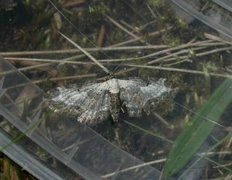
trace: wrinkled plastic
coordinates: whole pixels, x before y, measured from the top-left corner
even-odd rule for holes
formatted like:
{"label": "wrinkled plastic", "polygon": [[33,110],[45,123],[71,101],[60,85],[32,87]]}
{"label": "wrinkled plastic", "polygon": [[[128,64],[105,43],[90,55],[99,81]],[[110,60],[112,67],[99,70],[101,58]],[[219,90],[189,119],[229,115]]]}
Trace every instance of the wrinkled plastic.
{"label": "wrinkled plastic", "polygon": [[[0,113],[5,119],[1,120],[1,130],[0,134],[2,137],[0,144],[6,154],[10,156],[13,160],[17,162],[34,175],[40,179],[69,179],[74,177],[78,174],[86,179],[100,179],[104,178],[121,179],[158,179],[160,175],[159,171],[152,167],[144,164],[142,161],[123,151],[109,142],[90,128],[77,122],[74,118],[65,117],[58,117],[52,119],[43,112],[46,110],[46,103],[44,103],[44,95],[42,91],[9,63],[1,58],[0,63]],[[57,126],[51,125],[50,121],[56,121]],[[12,152],[13,147],[16,151]],[[46,173],[48,176],[44,176]]]}
{"label": "wrinkled plastic", "polygon": [[171,0],[172,3],[179,7],[181,11],[183,11],[211,27],[223,35],[231,39],[232,39],[232,30],[231,32],[232,26],[232,2],[229,0],[220,0],[206,1],[202,1],[196,0],[198,1],[192,0]]}
{"label": "wrinkled plastic", "polygon": [[43,164],[37,160],[28,152],[18,145],[14,144],[12,144],[12,139],[9,138],[5,132],[0,129],[0,146],[3,147],[8,144],[7,148],[4,148],[3,151],[5,154],[16,162],[24,169],[31,172],[35,177],[42,179],[55,179],[59,180],[62,179],[61,177],[52,171],[44,164]]}

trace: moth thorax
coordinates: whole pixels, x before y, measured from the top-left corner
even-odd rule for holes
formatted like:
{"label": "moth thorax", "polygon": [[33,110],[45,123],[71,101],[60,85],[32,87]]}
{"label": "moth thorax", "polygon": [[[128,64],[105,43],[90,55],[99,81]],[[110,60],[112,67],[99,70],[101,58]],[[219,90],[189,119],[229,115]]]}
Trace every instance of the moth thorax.
{"label": "moth thorax", "polygon": [[110,79],[109,81],[108,79],[109,87],[109,92],[113,94],[118,94],[120,90],[118,80],[116,79]]}

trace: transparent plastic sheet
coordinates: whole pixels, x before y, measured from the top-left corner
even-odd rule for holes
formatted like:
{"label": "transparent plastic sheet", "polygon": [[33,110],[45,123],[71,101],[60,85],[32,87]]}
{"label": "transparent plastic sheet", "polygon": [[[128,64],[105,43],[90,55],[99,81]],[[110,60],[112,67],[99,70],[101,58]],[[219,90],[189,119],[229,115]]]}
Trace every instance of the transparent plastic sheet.
{"label": "transparent plastic sheet", "polygon": [[3,151],[5,154],[16,162],[24,169],[28,171],[34,176],[40,179],[58,179],[56,180],[63,179],[62,177],[61,177],[56,173],[51,170],[49,166],[48,168],[47,165],[43,164],[28,152],[23,148],[25,147],[21,147],[17,144],[12,143],[12,139],[8,137],[7,133],[3,132],[1,128],[0,130],[0,146],[3,147],[7,146],[7,148],[4,148]]}
{"label": "transparent plastic sheet", "polygon": [[47,152],[28,138],[21,132],[12,126],[6,119],[2,119],[1,122],[0,136],[2,137],[0,141],[2,151],[21,166],[24,170],[25,169],[39,179],[70,179],[77,176],[75,172],[70,169],[57,159],[52,156]]}
{"label": "transparent plastic sheet", "polygon": [[211,27],[222,34],[231,39],[232,39],[232,30],[231,32],[232,26],[232,5],[231,1],[224,0],[222,1],[215,0],[211,2],[212,1],[202,1],[196,0],[198,1],[190,0],[171,0],[171,2],[172,2],[182,10]]}
{"label": "transparent plastic sheet", "polygon": [[[64,122],[62,130],[58,128],[49,126],[49,119],[44,120],[42,109],[43,109],[43,92],[38,87],[34,85],[25,77],[19,72],[9,63],[1,59],[0,64],[0,114],[3,116],[15,127],[23,134],[30,138],[33,143],[37,144],[38,148],[42,148],[47,153],[65,166],[71,171],[73,171],[87,179],[99,179],[103,178],[124,179],[158,179],[160,176],[160,172],[151,166],[143,166],[143,162],[118,148],[103,138],[94,131],[86,126],[79,123],[71,118],[64,119],[64,117],[57,118],[57,121],[61,121]],[[31,149],[30,145],[24,141],[23,149]],[[58,165],[57,168],[52,167],[58,172],[60,167]],[[28,157],[33,154],[28,153]]]}
{"label": "transparent plastic sheet", "polygon": [[232,12],[232,1],[230,0],[213,0],[213,2],[217,4],[231,12]]}

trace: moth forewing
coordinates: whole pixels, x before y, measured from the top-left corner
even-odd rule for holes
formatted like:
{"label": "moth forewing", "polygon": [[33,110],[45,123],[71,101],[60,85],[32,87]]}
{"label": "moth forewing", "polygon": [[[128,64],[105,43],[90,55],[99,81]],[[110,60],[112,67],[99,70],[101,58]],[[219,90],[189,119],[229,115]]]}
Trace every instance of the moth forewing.
{"label": "moth forewing", "polygon": [[109,117],[109,109],[110,107],[109,96],[105,89],[100,91],[97,92],[99,93],[93,94],[96,96],[92,96],[91,94],[91,99],[89,96],[88,102],[85,107],[84,109],[80,109],[79,112],[80,116],[78,117],[78,121],[90,125],[94,125],[99,123],[105,120]]}
{"label": "moth forewing", "polygon": [[94,84],[89,84],[80,88],[76,87],[68,88],[58,88],[58,95],[54,96],[52,99],[52,104],[63,104],[64,108],[62,108],[60,113],[62,113],[62,111],[69,111],[70,116],[71,115],[75,115],[76,116],[78,121],[85,124],[90,125],[94,125],[101,122],[105,120],[109,117],[109,109],[110,105],[108,93],[105,92],[107,91],[105,88],[106,84],[100,83],[96,83]]}
{"label": "moth forewing", "polygon": [[123,105],[125,105],[129,116],[132,117],[138,117],[142,116],[142,112],[149,114],[148,108],[149,109],[150,109],[151,103],[157,103],[158,100],[167,94],[172,90],[168,87],[164,85],[164,83],[165,79],[159,79],[158,81],[154,81],[149,84],[146,83],[140,80],[133,80],[129,81],[121,80],[121,84],[119,83],[121,85],[120,98],[122,102],[123,100]]}

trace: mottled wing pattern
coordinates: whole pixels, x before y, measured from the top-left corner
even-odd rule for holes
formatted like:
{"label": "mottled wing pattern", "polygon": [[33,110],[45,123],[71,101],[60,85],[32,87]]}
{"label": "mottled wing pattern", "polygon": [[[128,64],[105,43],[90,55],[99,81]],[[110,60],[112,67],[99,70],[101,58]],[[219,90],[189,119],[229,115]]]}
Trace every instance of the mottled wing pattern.
{"label": "mottled wing pattern", "polygon": [[99,89],[95,88],[97,89],[86,90],[87,94],[89,94],[85,100],[79,105],[79,109],[78,111],[80,116],[78,117],[78,121],[90,125],[94,125],[101,122],[105,120],[109,117],[110,113],[109,111],[110,107],[110,104],[109,93],[107,89]]}
{"label": "mottled wing pattern", "polygon": [[140,80],[119,80],[113,81],[109,80],[104,82],[85,86],[78,90],[77,88],[58,88],[59,93],[56,97],[52,98],[52,101],[65,107],[61,109],[67,109],[71,113],[77,115],[78,121],[90,125],[94,125],[103,121],[107,119],[110,115],[110,109],[112,105],[110,99],[111,97],[109,93],[114,90],[113,88],[115,87],[113,83],[118,83],[120,99],[122,106],[125,106],[128,114],[131,117],[138,117],[142,116],[142,112],[149,113],[149,108],[151,107],[151,103],[156,105],[156,103],[166,95],[164,94],[170,93],[171,89],[164,85],[164,79],[160,79],[159,81],[155,81],[148,84]]}
{"label": "mottled wing pattern", "polygon": [[167,93],[171,91],[171,89],[165,86],[164,83],[165,79],[160,79],[159,81],[153,82],[149,84],[147,84],[139,80],[129,80],[131,81],[125,80],[119,80],[120,92],[120,98],[127,110],[129,116],[132,117],[139,117],[141,116],[143,111],[145,111],[146,113],[145,106],[150,102],[155,102],[159,99],[161,98]]}
{"label": "mottled wing pattern", "polygon": [[58,96],[52,98],[53,103],[54,102],[63,104],[65,107],[65,109],[70,109],[75,112],[75,113],[78,117],[78,121],[89,125],[94,125],[103,121],[107,119],[109,116],[110,101],[109,98],[108,87],[106,83],[96,83],[98,84],[94,84],[86,86],[78,90],[77,88],[58,88],[59,92]]}

